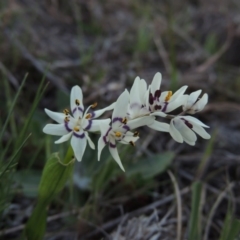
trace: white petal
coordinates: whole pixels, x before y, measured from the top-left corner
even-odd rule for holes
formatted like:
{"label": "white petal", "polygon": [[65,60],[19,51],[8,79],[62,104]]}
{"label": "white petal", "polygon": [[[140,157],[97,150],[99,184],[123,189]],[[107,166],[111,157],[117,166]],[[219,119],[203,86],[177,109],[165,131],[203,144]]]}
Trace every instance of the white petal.
{"label": "white petal", "polygon": [[200,125],[193,124],[193,126],[192,130],[194,131],[203,138],[206,139],[210,139],[211,137],[206,131],[203,127],[199,126]]}
{"label": "white petal", "polygon": [[98,141],[98,162],[100,159],[101,153],[103,149],[106,145],[105,141],[104,141],[102,136],[101,135]]}
{"label": "white petal", "polygon": [[64,135],[59,139],[56,141],[55,140],[55,144],[58,144],[69,140],[72,135],[72,132],[68,132],[70,133]]}
{"label": "white petal", "polygon": [[145,95],[147,91],[147,84],[145,80],[143,79],[140,80],[139,89],[139,94],[140,100],[142,104],[145,104]]}
{"label": "white petal", "polygon": [[92,121],[91,128],[87,131],[92,132],[97,132],[101,131],[100,127],[102,124],[107,125],[107,128],[109,128],[109,125],[111,121],[110,119],[102,119],[98,120],[90,120]]}
{"label": "white petal", "polygon": [[[83,103],[83,96],[82,91],[80,87],[76,85],[77,86],[75,86],[71,89],[70,100],[71,111],[72,111],[74,117],[80,117],[78,116],[82,117],[83,112],[84,108]],[[79,105],[76,104],[76,100],[80,101],[79,102]],[[82,110],[79,110],[80,109]]]}
{"label": "white petal", "polygon": [[156,73],[152,81],[151,86],[151,92],[153,95],[154,96],[155,91],[159,90],[160,88],[162,77],[161,73],[157,72],[159,73]]}
{"label": "white petal", "polygon": [[175,120],[171,120],[170,125],[170,127],[169,132],[173,139],[178,142],[181,143],[183,143],[183,138],[179,131],[176,129],[173,122]]}
{"label": "white petal", "polygon": [[127,123],[127,125],[130,129],[134,129],[142,126],[148,125],[153,123],[155,119],[155,117],[149,116],[144,116],[146,117],[141,117],[131,120],[130,119]]}
{"label": "white petal", "polygon": [[133,84],[131,89],[130,92],[130,101],[131,105],[133,103],[140,103],[139,93],[140,85],[140,81],[141,81],[139,77],[136,77]]}
{"label": "white petal", "polygon": [[102,115],[105,111],[108,111],[114,109],[116,103],[115,102],[113,103],[107,107],[104,108],[99,110],[93,111],[93,117],[91,118],[97,118]]}
{"label": "white petal", "polygon": [[179,129],[176,127],[179,132],[180,132],[182,136],[184,141],[187,142],[195,142],[197,139],[196,135],[182,120],[182,124],[181,129]]}
{"label": "white petal", "polygon": [[135,143],[139,138],[140,137],[129,136],[125,136],[120,142],[124,144],[130,144],[130,142],[131,142]]}
{"label": "white petal", "polygon": [[[86,147],[87,143],[86,137],[80,138],[77,137],[73,135],[71,139],[71,145],[73,149],[75,156],[77,160],[77,161],[81,161]],[[82,134],[84,132],[82,131],[78,134]]]}
{"label": "white petal", "polygon": [[95,149],[95,146],[88,134],[88,132],[85,132],[85,135],[87,139],[89,146],[93,149]]}
{"label": "white petal", "polygon": [[64,113],[60,113],[51,111],[45,108],[46,109],[44,109],[47,115],[55,121],[59,123],[63,123],[66,116]]}
{"label": "white petal", "polygon": [[66,134],[70,132],[65,128],[65,124],[48,124],[43,128],[43,132],[47,134],[59,136],[65,135]]}
{"label": "white petal", "polygon": [[125,172],[125,171],[120,159],[117,148],[115,147],[110,147],[109,145],[109,150],[112,156],[116,162],[117,162],[121,169]]}
{"label": "white petal", "polygon": [[196,141],[192,142],[185,139],[184,140],[185,142],[190,145],[193,146],[195,145]]}
{"label": "white petal", "polygon": [[167,113],[172,111],[181,106],[184,105],[184,104],[186,101],[188,97],[187,95],[181,95],[183,96],[179,96],[177,99],[173,100],[169,100],[171,101],[169,102],[165,112],[167,112]]}
{"label": "white petal", "polygon": [[170,125],[169,124],[156,121],[155,121],[151,124],[147,126],[155,130],[163,132],[169,132],[170,128]]}
{"label": "white petal", "polygon": [[117,127],[122,123],[118,122],[119,117],[120,118],[124,119],[122,118],[126,117],[127,113],[127,109],[129,101],[129,93],[126,89],[119,97],[116,102],[116,104],[113,111],[112,118],[112,124],[113,128]]}
{"label": "white petal", "polygon": [[201,111],[205,106],[207,104],[208,100],[208,94],[205,93],[200,100],[196,102],[196,103],[193,107],[194,114],[195,113]]}
{"label": "white petal", "polygon": [[183,109],[184,111],[191,108],[193,105],[194,104],[195,104],[198,98],[202,91],[203,90],[198,90],[196,91],[191,93],[188,98],[186,104]]}
{"label": "white petal", "polygon": [[188,87],[189,86],[184,86],[182,87],[174,93],[170,99],[170,101],[174,101],[178,98],[182,96]]}
{"label": "white petal", "polygon": [[106,135],[110,128],[109,123],[108,121],[102,121],[101,125],[100,123],[100,128],[101,134],[102,136]]}
{"label": "white petal", "polygon": [[165,117],[168,115],[166,113],[162,112],[156,112],[149,114],[152,116],[156,116]]}
{"label": "white petal", "polygon": [[202,122],[196,118],[191,116],[183,116],[183,118],[190,122],[190,123],[199,125],[206,128],[208,128],[210,127],[206,125]]}
{"label": "white petal", "polygon": [[174,118],[174,124],[175,128],[179,131],[182,136],[184,141],[189,142],[195,142],[197,139],[196,135],[186,124],[182,118],[183,117],[178,117]]}

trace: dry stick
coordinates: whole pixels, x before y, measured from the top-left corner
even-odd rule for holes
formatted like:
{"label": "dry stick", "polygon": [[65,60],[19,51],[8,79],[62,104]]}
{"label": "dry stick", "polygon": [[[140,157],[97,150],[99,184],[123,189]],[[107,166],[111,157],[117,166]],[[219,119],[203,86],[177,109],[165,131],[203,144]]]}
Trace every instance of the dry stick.
{"label": "dry stick", "polygon": [[204,235],[203,240],[207,240],[209,232],[212,219],[216,211],[218,206],[223,199],[224,198],[225,198],[226,193],[234,187],[235,183],[234,182],[230,184],[229,184],[223,192],[220,193],[218,197],[211,210],[208,218],[207,221]]}
{"label": "dry stick", "polygon": [[200,73],[204,72],[216,62],[226,51],[229,47],[232,41],[234,34],[233,29],[230,27],[228,31],[228,34],[226,42],[223,45],[219,50],[218,52],[217,52],[213,55],[205,62],[193,70],[195,71],[199,73]]}
{"label": "dry stick", "polygon": [[16,89],[19,87],[18,81],[17,80],[14,76],[5,66],[1,61],[0,64],[0,69],[3,73],[8,79]]}
{"label": "dry stick", "polygon": [[155,35],[154,40],[154,41],[158,50],[158,52],[163,61],[165,67],[168,74],[172,73],[171,72],[171,63],[169,59],[168,55],[163,44],[162,40],[160,36],[156,37]]}
{"label": "dry stick", "polygon": [[20,51],[23,57],[31,62],[36,69],[44,75],[55,85],[64,92],[67,93],[69,92],[64,83],[63,79],[49,72],[47,72],[47,68],[46,70],[41,63],[29,52],[25,46],[23,46],[19,40],[11,34],[9,30],[5,29],[4,32],[7,37]]}
{"label": "dry stick", "polygon": [[[152,209],[154,209],[160,206],[170,202],[174,199],[175,195],[173,194],[172,194],[160,200],[146,206],[136,210],[129,213],[127,213],[129,217],[131,217],[145,213]],[[122,218],[126,216],[125,215],[120,217],[103,224],[101,228],[105,230],[112,228],[121,222]],[[99,230],[94,230],[94,231],[82,237],[82,239],[86,239],[94,236],[95,235],[99,234]],[[180,194],[183,195],[189,192],[190,188],[188,186],[180,191]]]}
{"label": "dry stick", "polygon": [[171,171],[169,170],[168,169],[168,173],[174,186],[175,192],[177,203],[177,238],[175,239],[180,240],[181,240],[182,230],[182,206],[181,195],[178,184],[175,177]]}
{"label": "dry stick", "polygon": [[[76,214],[80,211],[76,210],[71,210],[73,211],[70,211],[58,214],[51,216],[50,215],[47,219],[47,222],[49,222],[62,218],[72,215]],[[24,229],[25,228],[25,224],[21,224],[21,225],[11,228],[3,230],[0,231],[0,236],[2,236],[16,232]]]}
{"label": "dry stick", "polygon": [[175,26],[172,27],[173,31],[189,44],[191,46],[196,50],[203,54],[204,56],[208,56],[209,55],[203,47],[200,47],[202,46],[183,31],[182,32],[182,28],[179,28],[181,27],[175,25]]}

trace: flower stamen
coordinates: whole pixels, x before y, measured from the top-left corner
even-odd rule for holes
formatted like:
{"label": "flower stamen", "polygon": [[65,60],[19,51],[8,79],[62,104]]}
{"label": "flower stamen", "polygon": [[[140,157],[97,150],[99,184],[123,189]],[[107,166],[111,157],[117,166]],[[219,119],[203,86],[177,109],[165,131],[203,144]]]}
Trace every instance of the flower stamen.
{"label": "flower stamen", "polygon": [[75,128],[74,126],[74,131],[79,132],[80,129],[77,125]]}
{"label": "flower stamen", "polygon": [[139,132],[137,131],[135,131],[133,135],[134,137],[138,137],[139,136]]}
{"label": "flower stamen", "polygon": [[129,144],[133,146],[135,146],[135,143],[132,141],[130,141]]}
{"label": "flower stamen", "polygon": [[64,118],[64,122],[69,122],[70,121],[69,116],[67,116]]}
{"label": "flower stamen", "polygon": [[63,112],[65,115],[69,115],[69,110],[68,109],[64,109]]}
{"label": "flower stamen", "polygon": [[78,107],[80,105],[80,101],[77,99],[76,98],[75,103]]}
{"label": "flower stamen", "polygon": [[121,137],[122,135],[122,133],[118,131],[116,132],[115,133],[116,138],[117,137]]}
{"label": "flower stamen", "polygon": [[91,115],[93,114],[90,113],[86,114],[85,118],[88,119],[89,119],[93,116]]}
{"label": "flower stamen", "polygon": [[123,125],[124,124],[127,124],[127,118],[125,116],[122,120]]}
{"label": "flower stamen", "polygon": [[165,99],[165,102],[168,102],[170,99],[172,95],[172,91],[168,91],[168,93]]}
{"label": "flower stamen", "polygon": [[92,104],[91,107],[92,108],[94,108],[99,104],[96,102]]}

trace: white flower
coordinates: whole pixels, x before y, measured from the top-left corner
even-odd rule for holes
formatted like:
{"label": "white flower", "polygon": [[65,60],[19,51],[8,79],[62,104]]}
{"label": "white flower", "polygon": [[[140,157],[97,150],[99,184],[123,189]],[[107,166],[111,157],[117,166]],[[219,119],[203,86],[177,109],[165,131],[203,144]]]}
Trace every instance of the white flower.
{"label": "white flower", "polygon": [[188,95],[184,95],[184,93],[186,90],[188,86],[183,86],[173,94],[172,95],[172,91],[165,91],[161,93],[160,100],[159,99],[161,106],[161,112],[168,113],[174,110],[183,105],[186,100],[187,96]]}
{"label": "white flower", "polygon": [[142,117],[136,118],[138,119],[129,120],[126,118],[127,114],[127,110],[130,96],[129,97],[129,93],[126,89],[119,97],[116,102],[112,116],[111,126],[106,122],[100,125],[101,131],[101,136],[98,142],[98,160],[100,160],[101,153],[103,148],[107,145],[109,146],[109,150],[111,154],[115,161],[119,164],[120,168],[124,171],[124,168],[121,162],[116,145],[117,142],[134,145],[134,144],[138,139],[138,132],[133,133],[129,130],[151,123],[153,120],[153,118],[148,116]]}
{"label": "white flower", "polygon": [[88,131],[91,132],[100,131],[100,125],[106,122],[109,122],[109,120],[92,120],[97,117],[98,117],[106,111],[114,108],[115,103],[103,109],[89,113],[88,114],[89,109],[95,107],[95,104],[89,106],[84,114],[84,111],[82,89],[78,86],[74,86],[71,91],[70,98],[70,102],[72,117],[69,112],[66,108],[63,113],[59,113],[55,112],[45,109],[46,114],[51,118],[59,124],[48,124],[43,128],[43,132],[50,135],[63,136],[55,142],[56,144],[64,142],[71,138],[71,145],[73,149],[75,156],[78,161],[81,161],[83,155],[88,141],[91,148],[95,149],[94,143],[93,143],[88,135]]}
{"label": "white flower", "polygon": [[134,119],[139,117],[146,116],[148,113],[149,115],[149,110],[146,108],[145,103],[146,100],[145,99],[147,91],[147,85],[145,80],[138,77],[136,77],[134,81],[133,85],[130,91],[130,98],[128,106],[127,114],[127,118],[130,119]]}
{"label": "white flower", "polygon": [[178,116],[174,118],[173,118],[170,123],[170,133],[174,140],[180,143],[184,143],[182,142],[184,141],[190,145],[195,145],[196,139],[197,141],[196,133],[205,139],[209,139],[210,135],[207,133],[203,127],[207,128],[209,127],[197,119],[191,116]]}
{"label": "white flower", "polygon": [[[127,119],[130,120],[138,118],[144,116],[149,116],[151,113],[160,109],[160,105],[159,98],[161,94],[160,86],[162,77],[160,73],[156,73],[149,88],[147,90],[147,85],[145,80],[138,77],[136,78],[130,91],[130,101],[128,107],[127,115]],[[169,130],[169,124],[156,121],[153,119],[155,121],[150,121],[148,125],[147,126],[156,130],[161,131],[168,132]]]}
{"label": "white flower", "polygon": [[185,111],[190,114],[195,114],[195,113],[200,111],[204,108],[208,101],[208,94],[205,93],[201,98],[198,98],[202,91],[201,89],[190,94],[187,98],[183,106],[183,111]]}

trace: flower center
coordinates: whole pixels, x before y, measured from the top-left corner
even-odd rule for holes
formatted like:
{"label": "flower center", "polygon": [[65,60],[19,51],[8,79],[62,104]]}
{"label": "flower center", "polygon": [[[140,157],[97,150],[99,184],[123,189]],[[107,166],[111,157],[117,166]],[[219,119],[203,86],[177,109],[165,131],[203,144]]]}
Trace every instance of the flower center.
{"label": "flower center", "polygon": [[81,128],[81,119],[79,116],[78,120],[77,120],[75,125],[73,129],[74,131],[79,132]]}
{"label": "flower center", "polygon": [[116,137],[120,138],[122,135],[122,133],[118,131],[117,131],[114,133]]}

